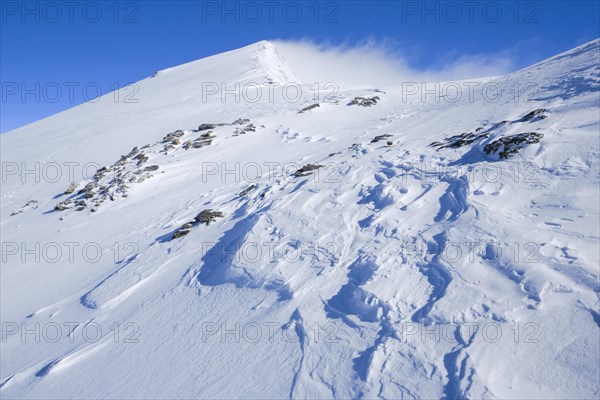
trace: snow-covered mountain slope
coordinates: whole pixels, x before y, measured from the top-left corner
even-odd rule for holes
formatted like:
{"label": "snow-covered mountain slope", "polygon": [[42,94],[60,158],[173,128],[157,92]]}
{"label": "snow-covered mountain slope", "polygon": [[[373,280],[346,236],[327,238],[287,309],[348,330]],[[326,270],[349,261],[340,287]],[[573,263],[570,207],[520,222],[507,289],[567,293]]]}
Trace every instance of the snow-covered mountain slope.
{"label": "snow-covered mountain slope", "polygon": [[[373,89],[336,88],[324,82],[300,82],[273,45],[264,42],[160,72],[137,84],[136,104],[115,100],[115,93],[0,136],[3,173],[0,210],[2,239],[1,298],[2,339],[0,393],[7,398],[597,398],[600,394],[599,225],[599,39],[510,75],[482,80],[440,83],[396,83]],[[220,96],[239,82],[241,95]]]}

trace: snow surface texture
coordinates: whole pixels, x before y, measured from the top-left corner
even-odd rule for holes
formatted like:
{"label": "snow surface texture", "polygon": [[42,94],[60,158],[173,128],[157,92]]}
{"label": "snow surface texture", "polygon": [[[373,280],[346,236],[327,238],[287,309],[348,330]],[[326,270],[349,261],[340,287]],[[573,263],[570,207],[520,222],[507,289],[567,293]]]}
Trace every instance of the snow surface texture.
{"label": "snow surface texture", "polygon": [[[299,83],[292,69],[270,43],[264,42],[163,71],[138,83],[137,104],[114,100],[114,93],[1,136],[3,173],[0,208],[2,237],[1,301],[2,327],[0,392],[3,398],[521,398],[596,398],[600,397],[599,222],[599,39],[533,66],[502,77],[446,84],[444,96],[425,96],[400,83],[376,89],[322,88],[316,100],[313,82],[304,82],[298,102],[293,87],[285,99],[280,90],[285,83]],[[223,82],[230,91],[236,84],[258,83],[238,99],[232,94],[221,100]],[[207,96],[207,82],[216,82],[219,94]],[[479,84],[472,99],[465,84]],[[248,101],[259,90],[260,101]],[[57,164],[62,174],[54,180]]]}

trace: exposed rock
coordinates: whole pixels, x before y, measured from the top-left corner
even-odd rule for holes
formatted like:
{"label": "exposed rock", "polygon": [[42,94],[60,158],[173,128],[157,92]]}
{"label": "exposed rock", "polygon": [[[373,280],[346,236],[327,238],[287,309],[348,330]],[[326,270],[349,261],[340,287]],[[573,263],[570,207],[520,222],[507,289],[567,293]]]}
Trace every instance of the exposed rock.
{"label": "exposed rock", "polygon": [[159,169],[159,166],[157,165],[152,165],[145,167],[144,170],[147,171],[155,171]]}
{"label": "exposed rock", "polygon": [[214,211],[210,209],[209,209],[201,211],[197,216],[196,216],[194,220],[196,223],[200,223],[208,225],[213,222],[218,218],[222,218],[224,215],[222,212],[218,211]]}
{"label": "exposed rock", "polygon": [[57,203],[54,208],[54,210],[59,211],[63,211],[68,209],[72,207],[71,203],[69,200],[65,200]]}
{"label": "exposed rock", "polygon": [[179,130],[176,131],[168,134],[163,138],[163,143],[169,143],[174,145],[178,145],[181,143],[180,142],[179,138],[183,136],[186,132]]}
{"label": "exposed rock", "polygon": [[138,166],[140,166],[147,161],[148,161],[149,157],[143,153],[140,153],[133,158],[137,160],[138,160],[137,165]]}
{"label": "exposed rock", "polygon": [[500,158],[503,159],[508,158],[510,155],[515,154],[525,145],[539,143],[544,135],[536,132],[528,132],[502,137],[486,145],[484,148],[485,154],[490,154],[498,152]]}
{"label": "exposed rock", "polygon": [[[492,131],[493,130],[504,126],[508,124],[510,124],[513,122],[506,120],[504,120],[494,124],[491,128],[488,129],[488,131]],[[481,129],[483,128],[479,128],[477,129]]]}
{"label": "exposed rock", "polygon": [[[111,169],[105,166],[99,169],[98,169],[94,175],[94,180],[98,181],[99,180],[103,178],[107,172],[109,172]],[[75,182],[74,182],[70,184],[75,184]]]}
{"label": "exposed rock", "polygon": [[249,132],[254,132],[256,131],[256,127],[252,124],[248,124],[247,126],[242,129],[237,128],[234,132],[234,136],[248,133]]}
{"label": "exposed rock", "polygon": [[303,113],[310,110],[315,108],[320,107],[320,104],[317,103],[310,105],[304,108],[297,112],[299,113]]}
{"label": "exposed rock", "polygon": [[323,167],[322,165],[312,164],[308,164],[298,169],[294,174],[295,177],[301,177],[309,175],[311,173],[316,170]]}
{"label": "exposed rock", "polygon": [[241,125],[246,124],[251,121],[248,119],[243,119],[241,118],[231,123],[231,125]]}
{"label": "exposed rock", "polygon": [[30,200],[22,207],[18,210],[11,213],[10,216],[13,216],[19,214],[23,212],[27,209],[37,209],[38,207],[36,204],[39,202],[36,200]]}
{"label": "exposed rock", "polygon": [[193,221],[188,222],[182,225],[172,236],[171,240],[187,235],[195,225],[200,224],[204,224],[208,225],[216,220],[216,218],[220,218],[225,215],[221,212],[208,209],[201,212],[195,217]]}
{"label": "exposed rock", "polygon": [[370,143],[376,143],[382,140],[392,137],[394,135],[386,134],[382,134],[384,135],[379,135],[373,138]]}
{"label": "exposed rock", "polygon": [[195,140],[195,141],[191,143],[191,147],[196,148],[201,148],[212,144],[212,140]]}
{"label": "exposed rock", "polygon": [[239,193],[239,196],[242,197],[246,196],[248,193],[256,188],[256,186],[257,185],[253,184],[252,185],[246,188]]}
{"label": "exposed rock", "polygon": [[380,100],[379,96],[375,96],[371,98],[357,97],[356,97],[347,105],[357,105],[365,107],[369,107],[376,104]]}
{"label": "exposed rock", "polygon": [[[543,114],[548,110],[541,108],[530,112],[519,119],[512,121],[503,120],[503,121],[496,123],[486,130],[482,127],[475,129],[475,131],[463,133],[446,138],[440,141],[433,142],[429,145],[438,149],[439,150],[445,148],[458,148],[475,142],[481,139],[488,138],[493,130],[500,128],[510,123],[531,122],[547,118],[547,116]],[[513,153],[507,153],[503,158],[507,156]],[[496,144],[496,146],[500,146],[502,144]],[[488,146],[492,144],[491,142]]]}
{"label": "exposed rock", "polygon": [[190,229],[183,229],[181,228],[179,229],[173,233],[172,238],[172,239],[176,239],[184,236],[190,233]]}
{"label": "exposed rock", "polygon": [[83,200],[78,200],[74,202],[74,205],[77,206],[84,206],[84,207],[86,206],[86,202]]}
{"label": "exposed rock", "polygon": [[71,183],[67,189],[65,190],[64,194],[68,195],[74,193],[78,185],[76,182],[71,182]]}
{"label": "exposed rock", "polygon": [[441,141],[431,142],[430,146],[434,147],[438,150],[445,148],[459,148],[468,144],[470,144],[480,139],[488,137],[490,133],[486,131],[481,133],[468,132],[446,138]]}
{"label": "exposed rock", "polygon": [[201,124],[196,131],[200,131],[213,129],[217,126],[213,124]]}
{"label": "exposed rock", "polygon": [[184,143],[183,143],[182,147],[185,151],[191,148],[201,148],[212,144],[213,137],[212,135],[212,131],[210,131],[200,135],[200,137],[193,140],[194,141],[189,141],[189,140]]}
{"label": "exposed rock", "polygon": [[547,116],[543,114],[548,110],[541,108],[530,112],[521,118],[520,121],[525,122],[529,121],[532,122],[543,119],[547,118]]}

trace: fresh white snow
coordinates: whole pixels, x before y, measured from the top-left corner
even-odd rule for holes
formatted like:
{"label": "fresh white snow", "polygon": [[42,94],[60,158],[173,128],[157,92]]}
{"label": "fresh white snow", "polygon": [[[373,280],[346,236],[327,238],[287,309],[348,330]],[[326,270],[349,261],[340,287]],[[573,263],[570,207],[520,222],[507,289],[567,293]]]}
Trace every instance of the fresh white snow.
{"label": "fresh white snow", "polygon": [[[2,163],[1,215],[2,255],[0,308],[2,324],[0,391],[3,398],[594,398],[600,397],[600,287],[599,138],[600,40],[595,41],[506,76],[448,83],[390,82],[388,87],[341,87],[325,82],[302,82],[275,47],[267,41],[165,70],[136,84],[135,102],[125,102],[123,90],[0,136]],[[484,150],[496,140],[524,133],[543,134],[538,143],[518,143],[519,151],[506,158]],[[224,214],[208,225],[194,222],[186,235],[172,240],[173,234],[207,208]],[[98,168],[107,167],[87,200],[83,191]],[[433,142],[452,144],[463,133],[464,146],[435,149]],[[380,97],[372,106],[351,105],[355,97],[372,98]],[[309,164],[323,167],[300,175],[294,172]],[[63,194],[73,180],[78,184],[73,194]],[[127,189],[124,197],[115,178],[122,178]],[[216,125],[196,132],[200,124]],[[54,211],[59,201],[68,209]],[[538,117],[522,118],[537,109]]]}

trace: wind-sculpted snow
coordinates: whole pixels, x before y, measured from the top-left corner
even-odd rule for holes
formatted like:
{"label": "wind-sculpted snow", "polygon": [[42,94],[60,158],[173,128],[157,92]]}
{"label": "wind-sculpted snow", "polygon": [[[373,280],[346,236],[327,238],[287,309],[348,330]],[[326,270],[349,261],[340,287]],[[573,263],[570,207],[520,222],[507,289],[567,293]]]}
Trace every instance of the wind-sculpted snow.
{"label": "wind-sculpted snow", "polygon": [[[343,88],[318,98],[307,82],[298,102],[264,98],[258,102],[204,96],[202,82],[234,83],[260,79],[259,86],[274,89],[297,78],[275,48],[267,42],[173,68],[140,82],[140,104],[120,107],[103,101],[79,107],[2,136],[3,179],[0,208],[2,235],[2,371],[0,393],[7,398],[486,398],[596,398],[600,392],[599,227],[599,160],[596,57],[598,40],[510,75],[487,80],[508,91],[513,83],[538,85],[534,99],[487,101],[466,96],[454,102],[409,96],[399,84],[380,89]],[[27,180],[34,165],[75,165],[76,171],[52,179]],[[93,162],[92,174],[82,167]]]}

